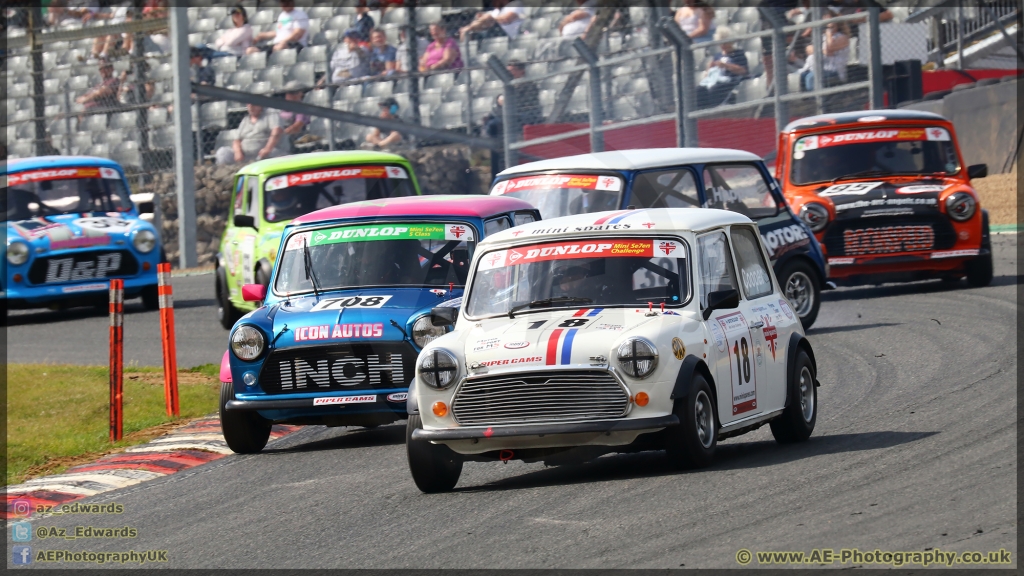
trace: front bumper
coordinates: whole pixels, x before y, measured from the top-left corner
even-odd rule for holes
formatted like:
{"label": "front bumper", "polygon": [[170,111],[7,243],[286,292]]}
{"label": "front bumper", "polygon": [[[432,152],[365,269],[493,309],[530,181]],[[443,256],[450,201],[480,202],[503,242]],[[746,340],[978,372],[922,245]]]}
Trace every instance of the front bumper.
{"label": "front bumper", "polygon": [[[16,302],[25,305],[44,304],[52,302],[88,298],[104,298],[109,291],[109,280],[115,276],[100,281],[45,285],[28,285],[20,283],[16,283],[9,277],[6,283],[8,289],[0,292],[0,299],[6,300],[12,304]],[[145,288],[157,285],[157,276],[155,270],[151,273],[147,272],[130,278],[124,278],[124,291],[127,298],[138,296]]]}
{"label": "front bumper", "polygon": [[644,430],[653,430],[677,426],[680,422],[678,416],[671,414],[666,416],[605,421],[559,424],[513,425],[511,426],[438,429],[433,430],[417,429],[412,432],[412,439],[435,442],[444,442],[448,441],[501,438],[524,438],[568,434],[600,434]]}
{"label": "front bumper", "polygon": [[989,249],[954,249],[920,253],[874,256],[850,256],[828,257],[829,277],[833,279],[842,279],[855,276],[894,273],[946,272],[961,269],[966,262],[990,253]]}

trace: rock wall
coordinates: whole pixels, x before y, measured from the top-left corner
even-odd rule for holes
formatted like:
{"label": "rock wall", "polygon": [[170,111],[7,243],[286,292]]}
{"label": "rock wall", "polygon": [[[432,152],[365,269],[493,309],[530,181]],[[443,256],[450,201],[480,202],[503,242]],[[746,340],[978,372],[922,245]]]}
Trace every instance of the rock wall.
{"label": "rock wall", "polygon": [[[424,148],[400,152],[411,162],[423,194],[484,194],[490,182],[478,170],[471,168],[471,148],[453,145]],[[241,166],[200,165],[195,168],[195,198],[197,218],[196,243],[199,267],[213,266],[228,214],[233,176]],[[135,193],[154,193],[154,203],[161,211],[159,218],[164,246],[168,259],[177,267],[179,252],[177,224],[178,215],[173,172],[154,175],[152,181],[136,188]]]}

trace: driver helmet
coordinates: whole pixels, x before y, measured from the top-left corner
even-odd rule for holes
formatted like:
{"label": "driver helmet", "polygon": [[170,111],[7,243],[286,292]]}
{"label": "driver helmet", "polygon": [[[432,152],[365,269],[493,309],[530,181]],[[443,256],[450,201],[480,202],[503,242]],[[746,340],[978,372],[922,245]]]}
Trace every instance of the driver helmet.
{"label": "driver helmet", "polygon": [[286,213],[296,206],[298,201],[296,195],[285,189],[280,189],[272,191],[269,195],[267,211],[268,216],[268,220],[275,220],[281,214]]}

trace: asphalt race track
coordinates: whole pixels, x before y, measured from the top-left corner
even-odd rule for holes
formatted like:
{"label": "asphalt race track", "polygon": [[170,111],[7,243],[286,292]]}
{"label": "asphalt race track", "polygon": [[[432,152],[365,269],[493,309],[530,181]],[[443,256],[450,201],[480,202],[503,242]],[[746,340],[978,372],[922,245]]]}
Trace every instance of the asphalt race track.
{"label": "asphalt race track", "polygon": [[[178,474],[83,501],[122,503],[124,514],[104,517],[65,516],[31,520],[34,526],[129,526],[138,530],[137,539],[32,541],[33,548],[79,551],[167,550],[171,567],[508,568],[547,567],[626,568],[737,567],[736,551],[810,551],[816,548],[882,550],[1010,551],[1017,566],[1017,358],[1017,235],[995,236],[996,280],[985,289],[952,288],[936,282],[846,289],[828,293],[816,328],[810,331],[820,370],[819,417],[814,436],[805,444],[781,447],[766,429],[721,443],[714,467],[685,473],[668,468],[659,452],[605,457],[584,465],[548,468],[540,464],[467,463],[457,490],[445,495],[423,495],[414,486],[405,463],[404,424],[368,430],[309,427],[271,444],[261,455],[228,457]],[[8,345],[8,360],[105,363],[105,317],[78,315],[58,323],[53,312],[12,316]],[[211,276],[175,279],[181,366],[217,361],[226,339],[214,316]],[[154,313],[134,313],[126,316],[126,359],[159,366],[159,342]]]}

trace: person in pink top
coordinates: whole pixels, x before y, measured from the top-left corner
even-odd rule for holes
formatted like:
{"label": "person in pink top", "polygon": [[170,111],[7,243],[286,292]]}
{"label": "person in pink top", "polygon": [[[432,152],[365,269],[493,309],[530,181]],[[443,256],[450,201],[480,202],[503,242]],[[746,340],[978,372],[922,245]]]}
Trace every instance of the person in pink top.
{"label": "person in pink top", "polygon": [[449,37],[445,28],[439,24],[431,24],[429,28],[433,41],[427,47],[420,59],[420,71],[424,72],[440,70],[461,70],[464,66],[458,45],[454,39]]}

